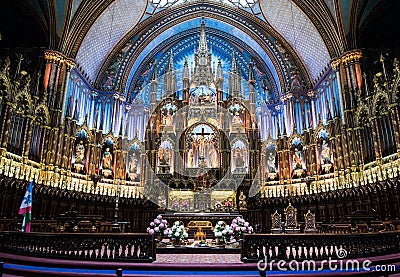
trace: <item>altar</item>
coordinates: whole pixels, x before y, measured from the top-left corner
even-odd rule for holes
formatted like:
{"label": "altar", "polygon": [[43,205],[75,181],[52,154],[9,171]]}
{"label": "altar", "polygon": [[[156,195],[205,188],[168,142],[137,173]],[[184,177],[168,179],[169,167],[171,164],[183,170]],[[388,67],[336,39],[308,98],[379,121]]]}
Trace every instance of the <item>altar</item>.
{"label": "altar", "polygon": [[243,217],[237,212],[203,212],[198,213],[192,212],[174,212],[168,213],[162,214],[162,217],[167,220],[171,225],[176,221],[182,222],[184,226],[190,229],[194,229],[191,231],[196,231],[198,226],[203,228],[206,232],[208,229],[203,227],[206,226],[214,227],[218,221],[223,221],[227,224],[230,225],[233,219],[239,217]]}
{"label": "altar", "polygon": [[230,212],[234,210],[236,206],[236,192],[229,190],[214,190],[209,192],[186,190],[170,190],[168,198],[168,208],[171,210],[183,212],[193,212],[193,214],[212,212],[219,212],[223,211]]}

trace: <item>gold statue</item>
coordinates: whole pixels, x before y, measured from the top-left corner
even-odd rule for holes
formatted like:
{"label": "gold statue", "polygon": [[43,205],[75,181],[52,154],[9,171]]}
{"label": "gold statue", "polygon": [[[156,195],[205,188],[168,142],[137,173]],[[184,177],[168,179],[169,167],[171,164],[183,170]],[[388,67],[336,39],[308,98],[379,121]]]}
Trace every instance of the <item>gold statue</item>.
{"label": "gold statue", "polygon": [[203,232],[202,227],[198,227],[198,229],[194,236],[194,240],[206,241],[206,234]]}

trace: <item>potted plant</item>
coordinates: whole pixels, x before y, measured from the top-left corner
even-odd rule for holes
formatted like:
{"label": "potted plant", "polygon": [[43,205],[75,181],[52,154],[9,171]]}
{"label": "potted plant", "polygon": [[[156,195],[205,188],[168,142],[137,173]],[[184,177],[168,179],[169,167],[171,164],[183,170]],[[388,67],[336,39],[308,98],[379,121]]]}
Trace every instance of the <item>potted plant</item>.
{"label": "potted plant", "polygon": [[233,232],[232,237],[235,238],[236,241],[240,240],[243,236],[243,234],[248,233],[248,234],[253,233],[253,227],[246,221],[242,218],[240,217],[236,217],[238,218],[233,219],[231,224],[230,227],[231,228]]}
{"label": "potted plant", "polygon": [[231,236],[233,235],[233,230],[229,227],[231,226],[224,224],[226,223],[222,221],[218,221],[214,228],[214,235],[216,239],[216,244],[221,244],[230,241]]}
{"label": "potted plant", "polygon": [[165,219],[162,218],[162,215],[158,215],[152,222],[150,222],[148,229],[147,227],[147,232],[152,235],[155,235],[157,239],[157,240],[161,241],[164,236],[168,236],[169,232],[168,223]]}
{"label": "potted plant", "polygon": [[225,209],[229,211],[231,210],[233,205],[231,201],[229,200],[228,199],[225,203]]}
{"label": "potted plant", "polygon": [[187,240],[188,235],[183,224],[182,224],[178,221],[176,221],[172,226],[170,230],[169,229],[169,234],[168,234],[170,238],[172,243],[175,245],[180,245],[186,238]]}

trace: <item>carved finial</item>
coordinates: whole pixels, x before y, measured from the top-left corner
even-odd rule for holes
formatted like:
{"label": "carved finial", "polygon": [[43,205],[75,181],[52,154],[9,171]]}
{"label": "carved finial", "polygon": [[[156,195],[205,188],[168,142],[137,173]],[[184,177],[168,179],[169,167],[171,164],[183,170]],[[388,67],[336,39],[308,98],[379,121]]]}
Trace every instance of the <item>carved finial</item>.
{"label": "carved finial", "polygon": [[75,101],[75,105],[73,113],[73,120],[76,121],[77,121],[77,105],[78,101],[76,99]]}
{"label": "carved finial", "polygon": [[86,114],[84,120],[84,126],[88,126],[88,114]]}
{"label": "carved finial", "polygon": [[156,59],[153,63],[154,67],[153,65],[152,80],[157,80],[157,64]]}
{"label": "carved finial", "polygon": [[70,96],[68,102],[66,110],[66,118],[70,118],[71,116],[70,112],[71,106],[72,96]]}
{"label": "carved finial", "polygon": [[248,67],[249,76],[248,81],[251,82],[255,82],[254,71],[253,72],[254,65],[252,60],[251,60]]}

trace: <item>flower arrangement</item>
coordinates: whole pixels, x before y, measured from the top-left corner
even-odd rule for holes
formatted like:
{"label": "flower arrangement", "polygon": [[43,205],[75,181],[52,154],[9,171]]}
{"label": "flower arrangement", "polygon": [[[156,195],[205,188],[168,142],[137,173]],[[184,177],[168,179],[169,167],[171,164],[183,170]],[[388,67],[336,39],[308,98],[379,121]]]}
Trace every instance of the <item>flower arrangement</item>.
{"label": "flower arrangement", "polygon": [[189,202],[187,200],[183,200],[185,201],[182,201],[181,205],[182,209],[187,209],[189,206]]}
{"label": "flower arrangement", "polygon": [[188,235],[185,229],[184,225],[183,225],[178,221],[176,221],[172,226],[169,232],[169,236],[171,239],[171,240],[175,241],[175,243],[183,240],[187,238],[188,236]]}
{"label": "flower arrangement", "polygon": [[222,241],[230,241],[231,236],[233,235],[233,230],[229,227],[231,226],[227,225],[222,221],[218,221],[214,228],[214,236],[218,239]]}
{"label": "flower arrangement", "polygon": [[148,225],[151,225],[147,228],[147,232],[152,235],[154,234],[155,235],[160,237],[167,236],[169,233],[168,222],[164,219],[163,219],[161,215],[159,215]]}
{"label": "flower arrangement", "polygon": [[225,203],[225,207],[229,209],[232,208],[233,205],[231,201],[227,200]]}
{"label": "flower arrangement", "polygon": [[174,209],[178,209],[179,208],[179,204],[178,201],[175,200],[173,203],[172,208]]}
{"label": "flower arrangement", "polygon": [[231,229],[233,233],[232,236],[237,240],[241,238],[243,234],[248,233],[248,234],[253,233],[253,227],[246,221],[242,218],[241,217],[237,217],[237,218],[232,220],[232,224],[230,225],[230,229]]}

